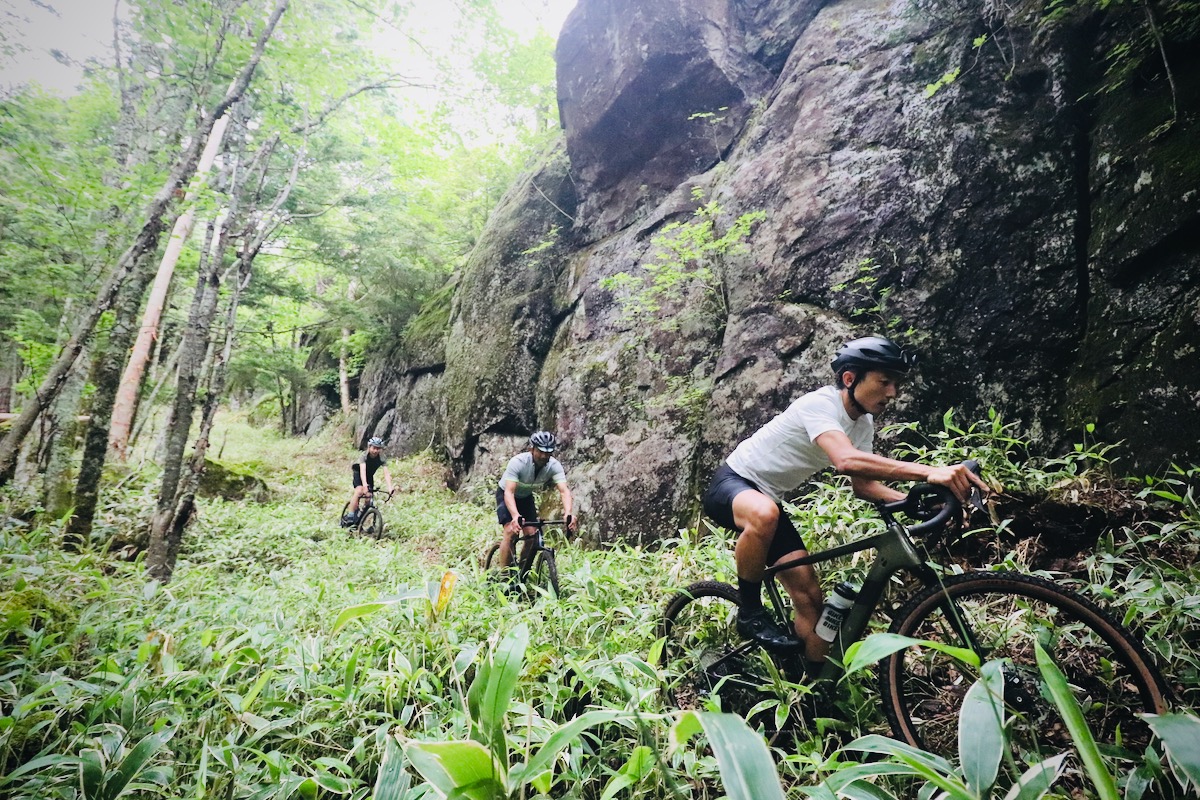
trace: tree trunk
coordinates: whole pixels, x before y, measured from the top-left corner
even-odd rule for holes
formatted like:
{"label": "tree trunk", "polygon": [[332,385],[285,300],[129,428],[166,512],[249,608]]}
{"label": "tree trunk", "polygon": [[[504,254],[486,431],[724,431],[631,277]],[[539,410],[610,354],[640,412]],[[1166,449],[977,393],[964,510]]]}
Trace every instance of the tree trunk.
{"label": "tree trunk", "polygon": [[[178,260],[194,226],[195,208],[189,206],[176,221],[164,255],[157,271],[140,327],[119,385],[112,412],[109,436],[109,456],[124,461],[136,409],[138,396],[153,343],[158,334],[158,327]],[[196,175],[202,180],[193,184],[185,196],[185,204],[203,185],[203,179],[216,159],[229,124],[229,115],[225,114],[214,125],[196,169]]]}
{"label": "tree trunk", "polygon": [[19,368],[19,361],[15,349],[0,359],[0,413],[11,413],[12,392],[13,386],[16,381],[16,373]]}
{"label": "tree trunk", "polygon": [[172,542],[168,533],[174,531],[173,524],[184,454],[194,414],[197,390],[219,297],[220,273],[228,238],[227,230],[218,231],[216,223],[210,223],[198,279],[184,337],[180,345],[179,368],[174,401],[167,421],[164,443],[163,472],[156,509],[152,522],[146,564],[150,576],[164,583],[170,579],[178,549],[178,542]]}
{"label": "tree trunk", "polygon": [[80,429],[79,414],[86,382],[85,359],[81,357],[65,382],[59,396],[47,414],[52,432],[47,443],[48,457],[42,479],[43,509],[50,518],[59,519],[69,512],[74,502],[74,482],[70,475],[76,442]]}
{"label": "tree trunk", "polygon": [[225,320],[225,342],[219,354],[214,350],[206,371],[208,375],[207,388],[202,408],[200,428],[187,473],[180,485],[167,539],[167,549],[170,559],[170,570],[173,571],[175,555],[182,541],[184,531],[195,511],[195,497],[207,463],[206,455],[218,405],[224,393],[228,366],[236,334],[236,314],[241,292],[250,281],[252,262],[239,261],[239,274],[230,297]]}
{"label": "tree trunk", "polygon": [[266,44],[290,0],[277,0],[275,8],[257,42],[251,57],[226,95],[201,122],[184,153],[164,185],[154,197],[146,211],[146,221],[133,243],[118,260],[112,272],[98,293],[95,303],[79,322],[73,334],[36,393],[27,403],[7,434],[0,442],[0,486],[7,484],[12,478],[21,444],[33,427],[36,419],[49,402],[56,396],[87,339],[91,336],[100,317],[111,305],[116,295],[144,254],[155,250],[165,226],[165,216],[178,190],[194,175],[203,147],[214,124],[245,91],[260,61]]}
{"label": "tree trunk", "polygon": [[[341,330],[341,337],[339,357],[339,389],[341,409],[344,415],[349,415],[351,410],[351,403],[348,360],[349,352],[349,339],[351,332],[348,327]],[[355,300],[357,281],[351,278],[347,291],[347,298],[352,304]]]}
{"label": "tree trunk", "polygon": [[99,491],[107,450],[109,421],[123,366],[135,334],[142,293],[149,276],[144,264],[138,275],[121,293],[116,302],[115,322],[106,347],[94,356],[89,380],[95,388],[91,403],[91,419],[86,433],[78,478],[75,485],[75,510],[65,529],[63,547],[68,550],[76,550],[90,537],[99,497]]}

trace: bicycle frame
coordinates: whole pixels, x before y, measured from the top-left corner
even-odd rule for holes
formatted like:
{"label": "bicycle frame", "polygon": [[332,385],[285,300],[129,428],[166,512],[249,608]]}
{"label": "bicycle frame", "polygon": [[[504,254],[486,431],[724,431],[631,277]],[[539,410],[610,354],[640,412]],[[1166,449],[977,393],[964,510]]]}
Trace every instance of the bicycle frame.
{"label": "bicycle frame", "polygon": [[[541,551],[554,551],[545,545],[544,536],[544,527],[549,526],[567,526],[571,519],[555,520],[527,520],[523,518],[518,518],[519,532],[512,542],[513,557],[518,567],[518,579],[524,581],[527,576],[537,553]],[[519,556],[515,555],[520,542],[530,542],[521,551]],[[534,532],[526,534],[525,529],[531,527],[535,528]]]}
{"label": "bicycle frame", "polygon": [[[901,570],[912,570],[924,583],[932,579],[932,571],[918,553],[904,526],[895,520],[890,520],[886,532],[852,542],[768,568],[767,575],[773,577],[781,571],[808,564],[816,564],[866,550],[876,549],[878,553],[830,649],[829,656],[819,678],[835,678],[840,672],[845,648],[862,637],[886,589],[891,576]],[[767,592],[773,606],[781,618],[789,619],[777,581],[771,579],[767,582]]]}
{"label": "bicycle frame", "polygon": [[[841,673],[845,650],[852,644],[861,639],[887,588],[891,576],[902,570],[910,571],[926,586],[937,582],[936,574],[919,553],[912,537],[914,533],[939,529],[953,516],[961,513],[961,505],[951,496],[938,492],[945,504],[934,518],[909,528],[894,518],[894,512],[912,511],[909,499],[877,505],[886,527],[884,532],[769,567],[766,571],[768,596],[779,618],[791,622],[775,576],[779,573],[798,566],[817,564],[873,548],[877,553],[854,602],[845,617],[817,680],[835,680]],[[971,631],[964,629],[962,633],[967,641],[973,642],[975,638]]]}

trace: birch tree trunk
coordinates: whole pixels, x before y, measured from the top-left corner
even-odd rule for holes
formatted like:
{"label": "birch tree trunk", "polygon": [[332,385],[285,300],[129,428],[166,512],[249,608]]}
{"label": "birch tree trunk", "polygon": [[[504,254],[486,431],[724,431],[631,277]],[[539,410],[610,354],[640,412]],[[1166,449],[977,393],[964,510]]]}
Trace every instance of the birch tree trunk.
{"label": "birch tree trunk", "polygon": [[[351,409],[351,399],[350,395],[348,357],[349,353],[349,339],[351,332],[349,328],[343,328],[341,332],[341,339],[339,357],[339,389],[341,410],[343,414],[349,416]],[[357,282],[354,278],[350,280],[347,290],[347,298],[352,304],[355,300]]]}
{"label": "birch tree trunk", "polygon": [[[189,206],[177,219],[153,283],[142,320],[119,386],[112,410],[108,444],[109,456],[124,461],[143,377],[167,298],[176,265],[194,226],[195,218],[195,206]],[[215,123],[195,171],[201,182],[192,186],[185,195],[184,204],[193,198],[202,185],[203,178],[211,168],[221,147],[229,122],[228,112]]]}
{"label": "birch tree trunk", "polygon": [[89,310],[79,321],[71,337],[34,395],[27,403],[7,434],[0,442],[0,486],[7,484],[12,478],[21,444],[32,429],[37,418],[59,392],[86,341],[92,334],[101,315],[110,308],[118,292],[142,258],[155,250],[166,224],[165,219],[177,193],[195,172],[202,150],[215,123],[245,92],[279,20],[289,4],[289,0],[276,0],[276,5],[256,43],[249,60],[222,100],[202,119],[188,145],[168,179],[153,198],[145,213],[146,220],[133,242],[117,262]]}

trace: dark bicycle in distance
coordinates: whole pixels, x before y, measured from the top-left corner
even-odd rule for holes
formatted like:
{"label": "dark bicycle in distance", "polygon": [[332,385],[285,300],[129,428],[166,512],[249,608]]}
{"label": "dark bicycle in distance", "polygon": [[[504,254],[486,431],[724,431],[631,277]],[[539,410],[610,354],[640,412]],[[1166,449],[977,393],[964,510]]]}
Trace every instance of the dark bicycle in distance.
{"label": "dark bicycle in distance", "polygon": [[[359,516],[357,522],[347,524],[350,502],[346,503],[339,518],[339,524],[345,528],[353,528],[357,534],[370,538],[380,539],[384,531],[384,521],[379,506],[387,504],[392,498],[395,492],[384,492],[373,490],[361,498],[359,502]],[[378,503],[374,499],[376,495],[383,495],[383,501]]]}
{"label": "dark bicycle in distance", "polygon": [[[558,527],[564,530],[571,525],[572,517],[568,516],[564,519],[552,520],[529,520],[519,517],[518,522],[520,533],[513,541],[512,563],[516,565],[511,581],[512,588],[524,587],[531,592],[539,590],[550,591],[555,598],[561,594],[554,547],[546,546],[544,532],[546,527]],[[485,571],[492,571],[500,546],[498,542],[489,548],[485,555],[483,563]],[[517,557],[518,546],[524,542]],[[534,528],[527,534],[525,528]]]}

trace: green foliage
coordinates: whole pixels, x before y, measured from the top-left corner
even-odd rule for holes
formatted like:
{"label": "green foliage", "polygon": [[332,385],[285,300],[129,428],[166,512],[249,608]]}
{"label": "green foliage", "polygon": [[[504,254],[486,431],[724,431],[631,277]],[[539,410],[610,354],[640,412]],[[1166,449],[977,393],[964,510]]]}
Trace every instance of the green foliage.
{"label": "green foliage", "polygon": [[717,225],[724,211],[715,200],[703,203],[703,191],[697,188],[692,195],[699,205],[693,213],[693,222],[670,222],[651,239],[651,256],[642,266],[645,274],[637,275],[621,272],[602,280],[601,287],[615,293],[626,318],[640,322],[652,321],[655,328],[672,332],[688,321],[723,325],[728,313],[726,280],[723,265],[724,257],[746,250],[745,243],[754,225],[767,217],[764,211],[747,212],[737,217],[725,232],[719,235]]}
{"label": "green foliage", "polygon": [[[489,509],[462,503],[442,484],[442,467],[424,458],[392,460],[401,494],[384,508],[389,530],[381,542],[352,537],[334,520],[350,492],[345,467],[353,452],[330,433],[309,441],[288,440],[223,414],[212,443],[227,463],[250,465],[272,488],[268,504],[203,500],[169,587],[146,582],[143,568],[105,553],[102,540],[74,555],[59,550],[59,528],[17,522],[21,506],[7,494],[0,501],[0,727],[0,793],[15,800],[78,798],[81,775],[93,785],[139,797],[324,797],[377,798],[565,796],[677,798],[769,796],[776,780],[792,795],[866,797],[913,797],[925,783],[953,796],[986,796],[995,745],[980,747],[959,763],[938,762],[871,735],[883,726],[870,682],[854,680],[845,719],[808,721],[771,742],[777,764],[764,757],[762,736],[734,719],[676,713],[663,705],[651,652],[654,620],[670,590],[700,578],[732,579],[731,539],[686,531],[652,550],[618,544],[595,551],[557,540],[564,596],[515,602],[485,581],[477,559],[498,533]],[[1146,623],[1145,640],[1184,689],[1180,704],[1195,706],[1196,605],[1198,521],[1175,515],[1171,528],[1123,532],[1096,548],[1093,580],[1115,595],[1110,605]],[[960,434],[925,436],[928,458],[943,464],[974,448],[1001,474],[1023,475],[1031,486],[1052,485],[1013,427],[991,421],[958,427]],[[797,510],[797,524],[816,545],[869,531],[872,516],[838,478],[817,484]],[[1187,722],[1166,721],[1158,771],[1142,773],[1147,797],[1195,763]],[[102,510],[104,532],[133,528],[146,505],[153,474],[128,473]],[[994,743],[993,690],[970,689],[971,740]],[[1193,472],[1184,471],[1147,484],[1153,501],[1174,507],[1195,496]],[[1050,760],[1030,770],[1023,797],[1038,797],[1059,763]],[[856,765],[836,744],[853,738],[888,760]],[[800,690],[780,685],[777,709],[786,712]],[[857,567],[849,560],[821,571],[825,581]],[[1179,552],[1174,573],[1156,547]],[[883,638],[865,640],[864,649],[891,645]],[[1003,467],[1007,452],[1025,461]],[[860,649],[855,664],[877,657]]]}
{"label": "green foliage", "polygon": [[849,281],[835,284],[830,287],[833,292],[843,295],[851,303],[850,318],[890,338],[901,340],[917,337],[917,331],[892,310],[891,298],[893,287],[881,284],[878,272],[882,266],[873,258],[866,258],[859,261],[855,277]]}

